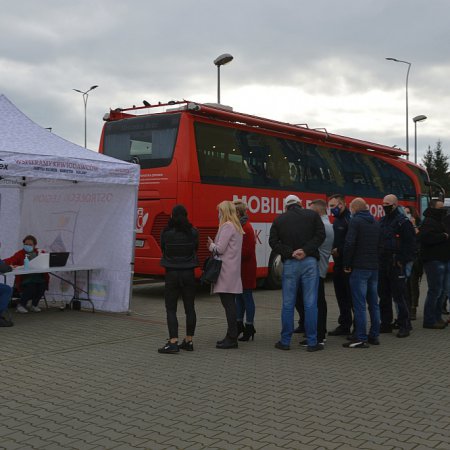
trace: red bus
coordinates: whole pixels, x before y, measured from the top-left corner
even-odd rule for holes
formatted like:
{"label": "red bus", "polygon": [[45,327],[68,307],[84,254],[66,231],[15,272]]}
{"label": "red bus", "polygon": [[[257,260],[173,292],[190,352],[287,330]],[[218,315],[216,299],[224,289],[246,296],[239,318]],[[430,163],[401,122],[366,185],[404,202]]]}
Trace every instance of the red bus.
{"label": "red bus", "polygon": [[309,128],[305,125],[294,125],[235,112],[228,107],[184,101],[150,106],[111,110],[104,118],[106,122],[101,137],[100,152],[119,159],[139,163],[141,167],[139,194],[135,266],[135,273],[156,276],[164,275],[164,271],[159,262],[161,256],[160,233],[167,223],[173,206],[180,203],[186,206],[191,221],[198,228],[200,235],[199,257],[201,264],[208,254],[206,247],[207,236],[214,237],[218,226],[216,205],[223,200],[240,198],[247,202],[257,241],[258,278],[267,278],[270,284],[276,284],[276,270],[279,260],[268,245],[268,236],[272,220],[283,211],[283,200],[289,193],[296,193],[302,199],[304,207],[308,207],[310,201],[317,198],[327,200],[327,196],[336,193],[343,193],[348,200],[358,196],[364,197],[370,205],[370,212],[377,217],[382,215],[382,198],[388,193],[394,193],[404,205],[414,205],[421,213],[428,202],[428,175],[421,167],[405,160],[406,151]]}

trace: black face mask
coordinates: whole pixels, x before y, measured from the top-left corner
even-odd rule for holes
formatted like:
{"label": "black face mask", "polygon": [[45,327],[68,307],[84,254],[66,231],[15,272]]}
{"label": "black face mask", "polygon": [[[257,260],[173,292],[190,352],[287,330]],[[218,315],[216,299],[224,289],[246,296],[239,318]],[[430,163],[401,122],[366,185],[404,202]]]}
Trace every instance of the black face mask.
{"label": "black face mask", "polygon": [[394,206],[392,205],[385,205],[384,204],[383,209],[386,215],[388,215],[392,213],[394,209]]}

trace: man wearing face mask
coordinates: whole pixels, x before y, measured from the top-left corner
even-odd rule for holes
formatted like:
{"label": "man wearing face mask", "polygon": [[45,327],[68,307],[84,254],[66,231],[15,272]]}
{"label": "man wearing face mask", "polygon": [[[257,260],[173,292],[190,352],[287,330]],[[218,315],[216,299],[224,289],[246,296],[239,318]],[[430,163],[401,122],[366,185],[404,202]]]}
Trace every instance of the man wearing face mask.
{"label": "man wearing face mask", "polygon": [[392,308],[392,300],[396,303],[398,310],[398,316],[399,330],[396,337],[402,338],[409,336],[411,328],[407,297],[405,268],[407,264],[413,262],[415,251],[415,232],[410,220],[398,209],[398,198],[392,193],[383,198],[383,208],[386,215],[380,219],[380,258],[378,291],[380,299],[380,305],[381,323],[380,332],[385,333],[392,332],[393,313]]}
{"label": "man wearing face mask", "polygon": [[428,208],[423,213],[425,218],[421,227],[420,237],[421,245],[421,253],[427,278],[428,290],[424,306],[424,312],[423,327],[433,329],[443,329],[448,325],[442,318],[442,307],[446,294],[446,279],[450,267],[450,245],[448,223],[443,202],[438,200],[432,200]]}
{"label": "man wearing face mask", "polygon": [[[31,304],[30,311],[35,312],[40,312],[41,310],[38,305],[40,300],[48,288],[49,276],[47,273],[39,273],[37,274],[17,275],[15,278],[15,287],[20,294],[20,301],[16,311],[21,314],[28,313],[27,304],[31,299]],[[24,265],[25,257],[32,261],[39,253],[37,246],[37,240],[33,235],[28,235],[23,240],[23,248],[10,257],[4,260],[5,262],[13,267],[22,266]]]}
{"label": "man wearing face mask", "polygon": [[334,262],[333,275],[333,282],[339,309],[338,327],[334,330],[327,333],[332,336],[342,335],[346,336],[350,334],[353,321],[352,303],[351,292],[349,282],[349,274],[344,272],[343,259],[343,252],[350,219],[350,211],[346,206],[344,197],[338,193],[329,198],[328,206],[334,218],[333,224],[334,238],[332,253]]}

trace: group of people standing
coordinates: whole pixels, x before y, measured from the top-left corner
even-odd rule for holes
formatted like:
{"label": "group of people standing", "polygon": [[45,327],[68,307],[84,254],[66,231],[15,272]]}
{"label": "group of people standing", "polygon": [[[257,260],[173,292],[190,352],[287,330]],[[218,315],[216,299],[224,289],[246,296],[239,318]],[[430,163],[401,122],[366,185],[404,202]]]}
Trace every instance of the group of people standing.
{"label": "group of people standing", "polygon": [[[256,332],[254,325],[255,307],[252,290],[256,287],[256,240],[254,231],[248,219],[246,204],[240,201],[223,201],[217,206],[218,212],[219,228],[214,240],[208,236],[207,246],[212,255],[222,261],[221,269],[217,280],[212,286],[212,292],[218,294],[225,311],[227,322],[227,331],[225,337],[216,343],[216,347],[220,349],[238,348],[238,341],[253,339]],[[178,353],[180,349],[190,351],[194,349],[193,343],[196,321],[196,315],[194,306],[195,292],[195,280],[194,269],[198,266],[197,253],[199,243],[198,232],[189,221],[186,209],[181,204],[173,207],[171,219],[161,235],[161,245],[162,253],[161,264],[166,270],[165,302],[169,332],[169,340],[164,346],[158,349],[158,353]],[[186,315],[186,335],[181,344],[178,344],[177,299],[182,296]]]}
{"label": "group of people standing", "polygon": [[[408,337],[412,328],[411,321],[416,319],[420,291],[419,287],[423,265],[427,277],[428,290],[424,305],[423,327],[430,329],[445,329],[449,323],[441,318],[445,302],[450,293],[450,216],[446,216],[443,201],[433,200],[424,212],[423,224],[413,206],[400,207],[397,196],[390,194],[383,198],[384,216],[377,222],[370,214],[365,200],[358,198],[353,200],[348,209],[342,196],[337,195],[330,198],[329,206],[334,217],[335,243],[333,251],[334,263],[333,281],[340,311],[338,327],[327,334],[345,336],[350,340],[343,346],[366,348],[368,344],[379,345],[378,333],[391,333],[394,329],[398,329],[396,336],[400,338]],[[366,323],[365,304],[368,305],[371,322],[369,334],[365,335]],[[397,316],[394,321],[393,303]]]}
{"label": "group of people standing", "polygon": [[[398,330],[396,336],[402,338],[409,336],[417,311],[422,263],[428,280],[428,291],[424,307],[424,328],[443,329],[448,325],[442,318],[442,307],[450,289],[450,219],[440,201],[432,199],[422,224],[413,207],[400,207],[397,196],[390,194],[383,198],[384,215],[378,222],[371,214],[364,198],[354,198],[347,207],[344,196],[337,194],[330,197],[328,203],[321,199],[313,200],[308,209],[302,207],[300,197],[291,194],[284,199],[285,211],[273,221],[270,232],[269,244],[275,254],[280,255],[283,262],[282,288],[281,335],[275,347],[281,350],[289,350],[293,333],[302,332],[306,338],[300,342],[310,353],[323,350],[327,335],[347,337],[342,346],[349,348],[367,348],[371,345],[379,345],[379,334]],[[225,337],[217,342],[216,347],[220,349],[238,348],[238,341],[253,339],[256,331],[254,326],[255,306],[253,294],[256,284],[255,234],[247,215],[246,203],[239,201],[222,201],[218,206],[219,229],[214,239],[208,237],[207,246],[212,255],[223,262],[219,276],[211,291],[219,295],[227,320],[227,331]],[[162,258],[161,265],[166,268],[165,300],[170,340],[157,350],[161,353],[177,353],[181,350],[192,351],[196,322],[194,269],[198,266],[197,253],[199,242],[198,232],[189,221],[186,209],[180,204],[173,208],[171,219],[161,235]],[[333,280],[339,311],[338,327],[327,333],[327,306],[325,298],[324,281],[328,271],[330,255],[334,260]],[[181,344],[178,343],[177,301],[181,295],[186,315],[186,335]],[[295,308],[300,313],[299,327],[294,329]],[[367,330],[367,307],[370,318],[370,326]],[[334,217],[332,225],[328,216],[328,209]]]}

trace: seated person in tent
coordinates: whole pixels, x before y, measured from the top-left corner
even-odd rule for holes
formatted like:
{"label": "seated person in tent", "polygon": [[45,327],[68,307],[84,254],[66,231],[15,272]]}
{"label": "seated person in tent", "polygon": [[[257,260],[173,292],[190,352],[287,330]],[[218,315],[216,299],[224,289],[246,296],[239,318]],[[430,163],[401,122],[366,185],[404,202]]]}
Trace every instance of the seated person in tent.
{"label": "seated person in tent", "polygon": [[[48,288],[49,276],[47,273],[32,274],[24,275],[17,275],[15,278],[15,287],[20,295],[20,301],[16,311],[19,313],[28,313],[27,304],[31,299],[31,306],[30,310],[33,312],[40,312],[41,310],[38,305],[40,300]],[[23,240],[23,248],[10,257],[3,260],[12,267],[23,266],[26,257],[30,261],[38,255],[39,251],[37,247],[37,240],[33,235],[28,235]]]}

